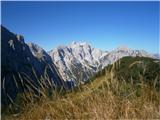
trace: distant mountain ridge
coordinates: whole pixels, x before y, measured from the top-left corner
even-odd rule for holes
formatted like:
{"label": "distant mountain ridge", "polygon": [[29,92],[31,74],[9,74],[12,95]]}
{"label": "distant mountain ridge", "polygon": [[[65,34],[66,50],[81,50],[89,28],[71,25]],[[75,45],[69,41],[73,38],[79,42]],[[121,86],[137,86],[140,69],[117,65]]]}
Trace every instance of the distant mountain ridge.
{"label": "distant mountain ridge", "polygon": [[146,51],[142,50],[133,50],[126,47],[118,47],[118,48],[111,51],[104,51],[91,47],[92,46],[85,42],[74,42],[67,46],[60,46],[48,52],[48,53],[51,57],[54,63],[58,69],[62,77],[65,81],[70,80],[83,82],[85,81],[91,76],[97,72],[102,69],[109,64],[111,64],[123,57],[127,56],[131,56],[136,57],[136,56],[143,57],[157,58],[155,55],[147,53]]}

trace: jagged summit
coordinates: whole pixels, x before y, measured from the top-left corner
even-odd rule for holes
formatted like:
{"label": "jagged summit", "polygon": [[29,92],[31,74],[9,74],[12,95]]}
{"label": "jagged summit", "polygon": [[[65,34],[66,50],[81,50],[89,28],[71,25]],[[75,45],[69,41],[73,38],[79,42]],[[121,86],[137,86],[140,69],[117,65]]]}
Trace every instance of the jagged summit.
{"label": "jagged summit", "polygon": [[67,46],[60,47],[60,46],[55,49],[51,50],[49,53],[49,54],[52,58],[52,59],[55,64],[59,69],[59,71],[61,74],[64,80],[73,79],[75,80],[79,78],[81,81],[85,81],[92,74],[97,71],[98,60],[101,56],[103,53],[103,51],[94,48],[86,42],[77,41],[79,42],[77,42],[73,41],[72,43]]}

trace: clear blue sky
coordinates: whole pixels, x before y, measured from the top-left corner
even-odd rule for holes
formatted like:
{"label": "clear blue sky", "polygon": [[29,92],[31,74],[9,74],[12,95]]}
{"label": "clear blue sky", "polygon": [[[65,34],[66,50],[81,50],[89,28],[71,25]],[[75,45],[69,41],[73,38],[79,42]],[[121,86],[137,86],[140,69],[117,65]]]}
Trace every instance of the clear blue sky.
{"label": "clear blue sky", "polygon": [[2,24],[6,27],[11,31],[15,33],[22,34],[25,38],[25,42],[32,42],[36,43],[48,51],[58,46],[63,44],[67,45],[73,41],[86,41],[90,43],[95,47],[104,50],[111,50],[121,45],[125,45],[131,48],[138,49],[143,49],[149,52],[154,53],[158,53],[160,44],[159,41],[159,14],[159,7],[160,3],[156,2],[26,2],[2,2]]}

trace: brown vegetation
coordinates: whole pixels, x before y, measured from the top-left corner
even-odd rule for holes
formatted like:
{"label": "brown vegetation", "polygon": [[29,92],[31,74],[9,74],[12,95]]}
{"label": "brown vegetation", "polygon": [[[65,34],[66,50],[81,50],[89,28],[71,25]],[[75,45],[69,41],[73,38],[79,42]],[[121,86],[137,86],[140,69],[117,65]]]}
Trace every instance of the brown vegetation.
{"label": "brown vegetation", "polygon": [[67,93],[61,96],[61,93],[55,92],[52,96],[48,97],[42,97],[38,102],[34,103],[25,104],[21,113],[5,116],[4,119],[13,119],[28,120],[51,119],[132,119],[130,118],[139,119],[160,119],[160,93],[154,88],[149,87],[148,85],[143,83],[135,84],[129,83],[124,80],[119,81],[114,74],[113,68],[109,73],[107,70],[105,75],[98,77],[93,81],[84,85],[78,87]]}

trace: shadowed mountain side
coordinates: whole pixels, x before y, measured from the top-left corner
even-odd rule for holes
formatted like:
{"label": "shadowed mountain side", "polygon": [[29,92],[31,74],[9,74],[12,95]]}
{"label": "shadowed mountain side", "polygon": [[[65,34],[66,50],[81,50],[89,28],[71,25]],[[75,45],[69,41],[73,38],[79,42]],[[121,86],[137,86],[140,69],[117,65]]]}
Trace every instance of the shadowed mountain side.
{"label": "shadowed mountain side", "polygon": [[[2,49],[1,64],[1,79],[2,85],[1,83],[2,95],[2,104],[6,104],[9,102],[13,102],[12,100],[16,97],[17,93],[32,90],[38,92],[38,89],[40,89],[40,84],[44,82],[49,85],[53,87],[54,86],[60,86],[65,85],[64,83],[59,76],[57,71],[49,56],[45,56],[46,54],[42,52],[39,52],[39,56],[35,56],[31,51],[30,49],[32,48],[36,49],[32,46],[28,46],[24,41],[24,40],[23,36],[14,34],[12,33],[2,26],[1,27],[1,37],[2,35],[1,42]],[[43,78],[43,81],[39,81],[42,80]]]}

